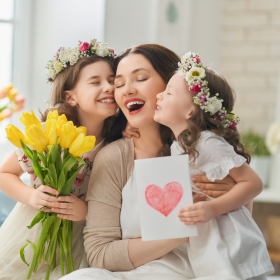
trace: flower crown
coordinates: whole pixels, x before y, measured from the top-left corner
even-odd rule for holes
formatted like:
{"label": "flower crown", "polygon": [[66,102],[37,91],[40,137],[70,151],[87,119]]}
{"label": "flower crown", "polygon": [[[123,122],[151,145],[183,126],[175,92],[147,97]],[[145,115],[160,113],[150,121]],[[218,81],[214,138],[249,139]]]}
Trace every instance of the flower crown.
{"label": "flower crown", "polygon": [[193,98],[194,103],[200,106],[202,110],[209,113],[213,119],[220,120],[223,124],[225,128],[235,129],[237,124],[240,122],[240,118],[236,116],[232,113],[232,109],[226,108],[222,106],[223,99],[218,98],[219,94],[211,95],[208,86],[208,82],[204,79],[206,75],[203,64],[200,59],[198,54],[194,53],[188,52],[181,58],[181,62],[178,63],[179,69],[185,74],[185,78],[188,83],[190,91],[196,95]]}
{"label": "flower crown", "polygon": [[79,41],[78,47],[72,48],[68,48],[62,47],[58,49],[53,59],[48,61],[46,67],[49,71],[48,72],[48,79],[47,77],[48,82],[52,83],[60,72],[68,66],[76,64],[79,59],[85,57],[92,57],[96,55],[103,57],[113,58],[115,57],[114,50],[108,47],[108,44],[106,43],[97,42],[97,39],[95,39],[90,41],[90,43],[84,42]]}

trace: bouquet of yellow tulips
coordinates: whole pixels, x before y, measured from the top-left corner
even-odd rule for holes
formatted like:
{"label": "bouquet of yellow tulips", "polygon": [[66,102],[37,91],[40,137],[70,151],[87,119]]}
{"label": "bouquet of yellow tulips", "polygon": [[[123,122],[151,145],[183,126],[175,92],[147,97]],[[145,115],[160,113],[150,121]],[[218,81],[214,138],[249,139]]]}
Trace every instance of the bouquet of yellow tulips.
{"label": "bouquet of yellow tulips", "polygon": [[[23,149],[26,156],[31,159],[34,171],[37,176],[43,185],[47,185],[59,191],[59,196],[65,196],[69,195],[74,181],[77,175],[85,163],[80,156],[94,147],[96,138],[93,136],[86,136],[86,127],[75,127],[72,121],[68,121],[64,114],[59,116],[57,111],[49,112],[47,118],[45,125],[45,132],[40,121],[36,117],[32,110],[31,113],[23,113],[20,120],[25,126],[25,135],[16,127],[12,125],[6,126],[6,132],[8,140],[15,146]],[[45,279],[49,279],[49,275],[52,267],[56,267],[56,248],[58,248],[60,255],[60,261],[61,275],[64,276],[64,259],[65,261],[67,273],[74,271],[72,252],[72,240],[73,222],[68,220],[61,219],[54,213],[45,212],[40,210],[28,227],[30,229],[36,224],[42,222],[42,228],[39,239],[36,245],[30,241],[21,248],[20,253],[21,259],[28,265],[24,256],[24,250],[26,246],[31,245],[34,250],[33,258],[27,278],[29,280],[33,272],[36,273],[39,263],[44,264],[44,261],[48,263],[48,267]]]}

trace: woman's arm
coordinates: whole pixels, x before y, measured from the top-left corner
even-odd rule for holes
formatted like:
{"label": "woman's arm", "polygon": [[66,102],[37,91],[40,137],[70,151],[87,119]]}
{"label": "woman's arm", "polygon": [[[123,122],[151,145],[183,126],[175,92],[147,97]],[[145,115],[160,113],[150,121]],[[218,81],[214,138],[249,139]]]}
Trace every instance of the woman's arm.
{"label": "woman's arm", "polygon": [[179,216],[181,220],[187,224],[198,224],[204,222],[228,212],[229,212],[247,204],[263,190],[263,184],[260,178],[248,164],[244,163],[243,165],[237,168],[234,168],[229,171],[230,176],[234,179],[237,183],[229,192],[218,198],[210,201],[197,203],[197,204],[183,208],[180,212]]}
{"label": "woman's arm", "polygon": [[[196,187],[201,189],[205,194],[210,196],[214,198],[217,198],[227,193],[228,192],[235,186],[236,182],[229,175],[222,180],[217,180],[214,182],[210,181],[205,175],[200,175],[202,176],[193,176],[192,180]],[[250,202],[244,205],[250,212],[252,216],[253,208],[253,200],[250,201]]]}
{"label": "woman's arm", "polygon": [[56,198],[48,195],[44,192],[55,194],[58,192],[57,191],[47,186],[41,186],[37,189],[32,188],[23,183],[20,177],[24,172],[18,161],[18,158],[15,151],[9,155],[4,161],[0,167],[0,189],[6,194],[13,199],[17,201],[28,205],[34,208],[39,209],[44,206],[51,206],[51,203],[48,201],[56,201]]}

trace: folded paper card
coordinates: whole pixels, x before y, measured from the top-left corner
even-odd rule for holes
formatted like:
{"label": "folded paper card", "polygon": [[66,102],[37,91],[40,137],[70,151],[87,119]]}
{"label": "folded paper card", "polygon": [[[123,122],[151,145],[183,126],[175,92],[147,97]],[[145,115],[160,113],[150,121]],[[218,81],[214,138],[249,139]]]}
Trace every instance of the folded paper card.
{"label": "folded paper card", "polygon": [[189,159],[188,155],[183,155],[179,156],[154,158],[150,159],[135,160],[135,170],[137,185],[140,212],[141,232],[143,241],[178,238],[197,236],[197,226],[187,226],[182,223],[178,217],[179,211],[183,207],[193,204],[192,193],[190,182],[189,169]]}

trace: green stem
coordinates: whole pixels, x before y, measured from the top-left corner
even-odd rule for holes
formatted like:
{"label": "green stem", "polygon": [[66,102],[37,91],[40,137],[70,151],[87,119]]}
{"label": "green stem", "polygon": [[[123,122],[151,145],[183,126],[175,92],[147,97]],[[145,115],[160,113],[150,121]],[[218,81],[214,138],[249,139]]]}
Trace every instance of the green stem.
{"label": "green stem", "polygon": [[72,243],[73,227],[73,221],[68,221],[68,226],[69,232],[67,238],[67,243],[69,255],[70,265],[71,272],[75,271],[74,270],[74,266],[72,252]]}
{"label": "green stem", "polygon": [[59,232],[58,234],[58,242],[60,257],[60,264],[61,276],[64,276],[64,270],[63,255],[63,249],[62,240]]}

